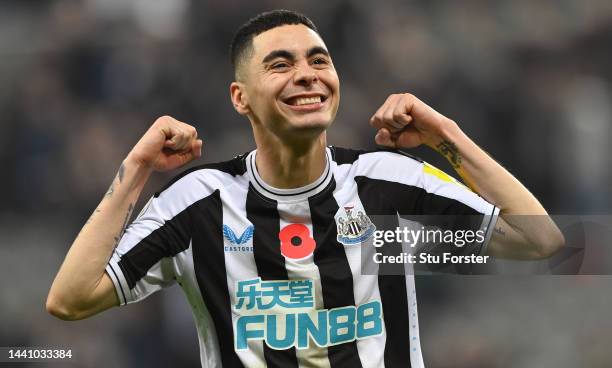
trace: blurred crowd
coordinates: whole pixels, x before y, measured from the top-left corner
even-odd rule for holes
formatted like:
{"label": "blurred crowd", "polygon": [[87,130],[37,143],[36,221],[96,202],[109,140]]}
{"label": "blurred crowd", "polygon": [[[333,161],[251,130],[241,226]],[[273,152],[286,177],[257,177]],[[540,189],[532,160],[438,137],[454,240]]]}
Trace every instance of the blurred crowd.
{"label": "blurred crowd", "polygon": [[[459,124],[478,143],[520,179],[537,196],[551,213],[582,214],[606,214],[612,206],[612,159],[607,149],[612,137],[612,6],[610,0],[506,1],[388,1],[328,0],[324,2],[220,0],[99,0],[75,1],[4,0],[0,6],[0,163],[2,169],[0,219],[0,346],[65,344],[79,349],[82,366],[168,366],[169,362],[198,364],[197,342],[191,318],[177,288],[151,300],[77,324],[59,323],[44,314],[44,299],[52,279],[74,235],[101,198],[125,155],[156,117],[167,114],[197,127],[204,142],[204,162],[221,161],[254,148],[249,122],[234,111],[229,100],[229,85],[233,77],[228,53],[230,40],[238,26],[259,12],[283,7],[303,12],[314,20],[332,55],[341,80],[342,97],[338,117],[328,136],[329,144],[362,148],[374,147],[372,129],[366,122],[390,93],[411,92]],[[464,284],[455,280],[422,282],[431,287],[420,300],[421,315],[434,327],[421,326],[426,360],[434,367],[581,367],[581,360],[547,363],[541,352],[504,350],[491,331],[475,340],[482,348],[445,339],[440,319],[426,310],[436,310],[456,337],[466,321],[479,319],[479,305],[465,301],[457,292]],[[598,278],[581,284],[568,280],[584,301],[589,290],[598,296],[604,281]],[[148,197],[176,173],[154,175],[142,197]],[[462,306],[473,315],[455,314],[437,303],[443,293],[447,302]],[[451,168],[430,151],[417,149],[416,154],[445,169]],[[511,328],[514,321],[501,317],[488,328],[501,332]],[[589,362],[612,361],[612,355],[602,347]],[[520,299],[524,288],[508,282],[506,291]],[[530,333],[532,339],[546,339],[546,328]],[[574,314],[558,310],[559,323]],[[492,295],[479,295],[484,304]],[[521,334],[505,336],[519,341]],[[505,353],[495,354],[497,346]]]}

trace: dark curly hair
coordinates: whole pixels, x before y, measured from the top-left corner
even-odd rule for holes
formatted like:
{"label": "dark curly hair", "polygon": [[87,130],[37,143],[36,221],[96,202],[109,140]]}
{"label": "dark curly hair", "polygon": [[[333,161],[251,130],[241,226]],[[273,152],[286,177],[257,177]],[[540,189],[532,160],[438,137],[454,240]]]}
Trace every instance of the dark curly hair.
{"label": "dark curly hair", "polygon": [[242,64],[246,60],[251,56],[253,49],[253,38],[258,35],[268,30],[285,25],[293,25],[302,24],[318,33],[318,30],[312,21],[304,15],[294,11],[284,10],[274,10],[259,14],[246,22],[238,29],[232,40],[230,49],[231,61],[233,66],[235,78],[239,80],[239,71]]}

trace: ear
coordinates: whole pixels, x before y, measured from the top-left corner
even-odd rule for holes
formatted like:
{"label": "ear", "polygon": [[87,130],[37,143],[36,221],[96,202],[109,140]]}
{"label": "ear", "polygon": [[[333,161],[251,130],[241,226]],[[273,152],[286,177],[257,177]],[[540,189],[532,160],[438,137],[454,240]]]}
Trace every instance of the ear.
{"label": "ear", "polygon": [[244,84],[237,82],[232,82],[230,86],[230,96],[234,107],[237,112],[242,115],[247,115],[250,111],[248,100]]}

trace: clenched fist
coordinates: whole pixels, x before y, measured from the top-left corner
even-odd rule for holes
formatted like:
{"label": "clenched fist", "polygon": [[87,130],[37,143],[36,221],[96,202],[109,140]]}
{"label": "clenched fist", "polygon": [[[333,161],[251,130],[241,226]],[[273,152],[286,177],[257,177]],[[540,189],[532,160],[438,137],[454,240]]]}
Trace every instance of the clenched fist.
{"label": "clenched fist", "polygon": [[405,92],[405,94],[391,94],[370,120],[370,125],[377,129],[375,140],[377,144],[394,148],[413,148],[425,144],[431,147],[435,147],[442,140],[441,136],[444,129],[455,124],[454,122],[436,111],[413,95]]}
{"label": "clenched fist", "polygon": [[198,139],[196,129],[192,126],[177,120],[169,116],[162,116],[156,120],[134,147],[130,153],[131,158],[142,165],[156,171],[168,171],[180,167],[201,156],[202,140]]}

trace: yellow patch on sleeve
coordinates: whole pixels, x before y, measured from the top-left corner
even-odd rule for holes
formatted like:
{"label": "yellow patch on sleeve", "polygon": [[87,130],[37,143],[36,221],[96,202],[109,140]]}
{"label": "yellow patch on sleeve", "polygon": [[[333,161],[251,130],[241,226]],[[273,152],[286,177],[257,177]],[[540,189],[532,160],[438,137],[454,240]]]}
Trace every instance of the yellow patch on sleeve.
{"label": "yellow patch on sleeve", "polygon": [[432,175],[443,181],[455,184],[460,186],[466,189],[471,191],[472,190],[460,182],[443,171],[425,162],[424,163],[423,168],[423,172],[426,174]]}

